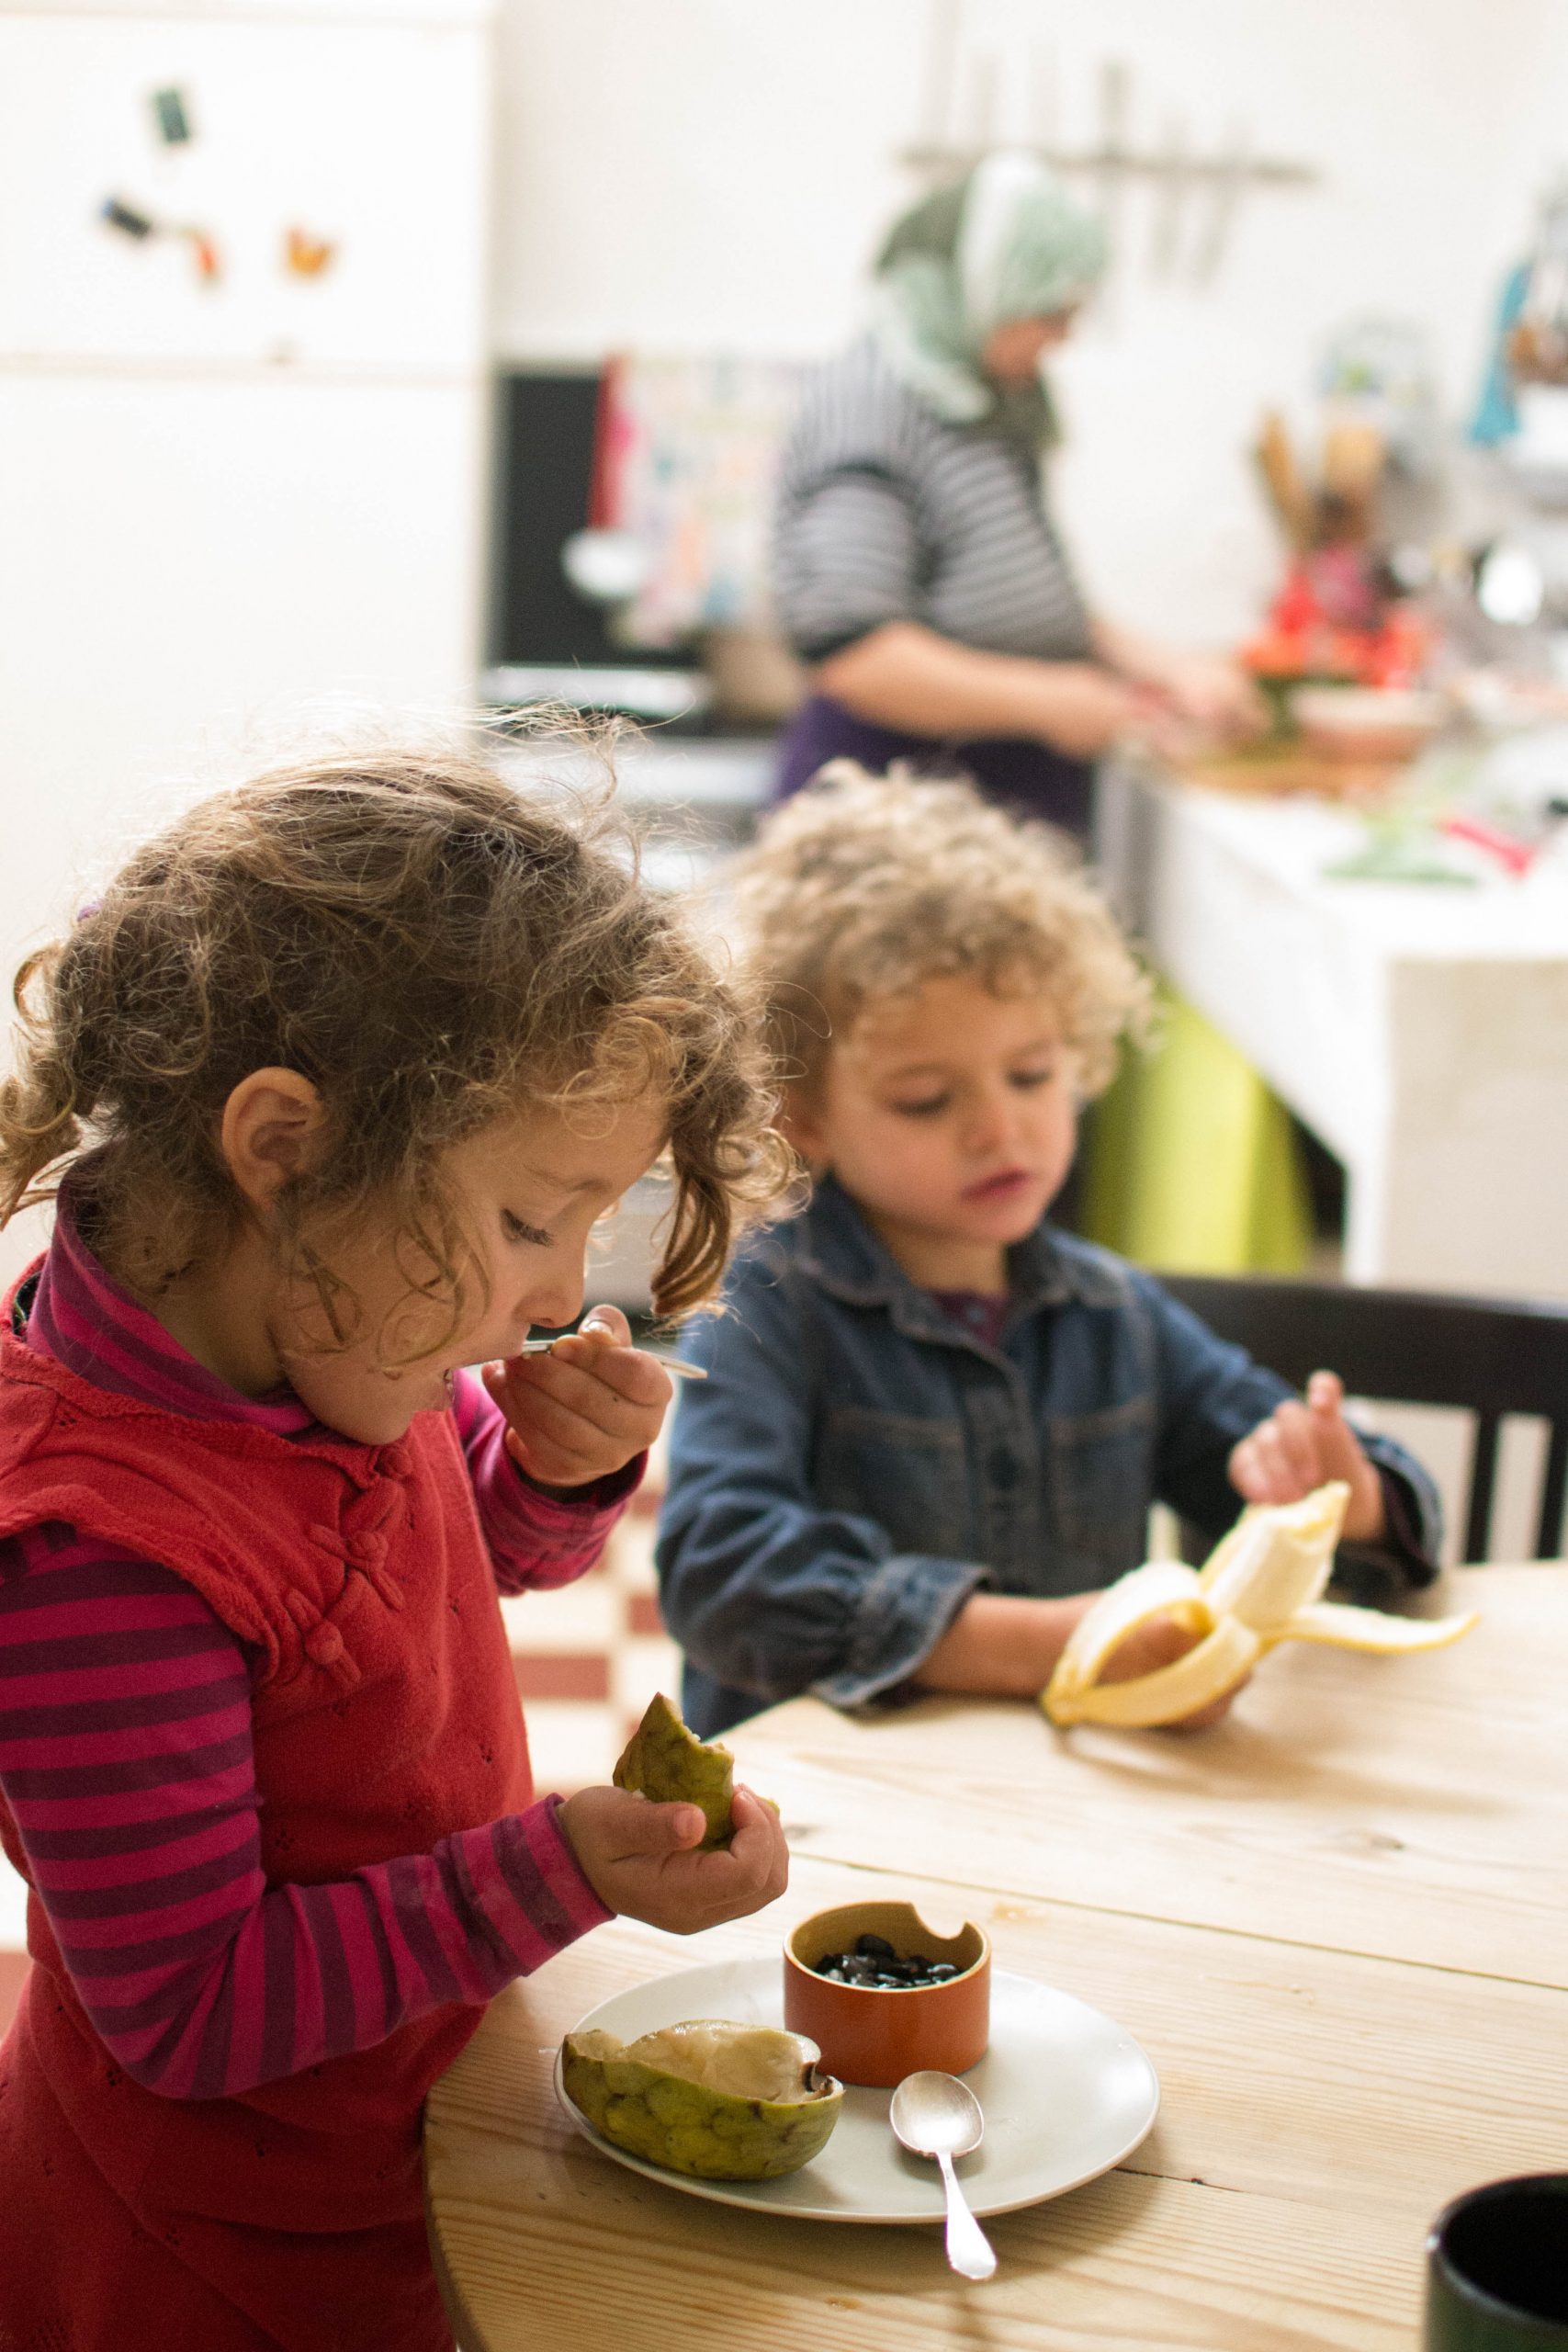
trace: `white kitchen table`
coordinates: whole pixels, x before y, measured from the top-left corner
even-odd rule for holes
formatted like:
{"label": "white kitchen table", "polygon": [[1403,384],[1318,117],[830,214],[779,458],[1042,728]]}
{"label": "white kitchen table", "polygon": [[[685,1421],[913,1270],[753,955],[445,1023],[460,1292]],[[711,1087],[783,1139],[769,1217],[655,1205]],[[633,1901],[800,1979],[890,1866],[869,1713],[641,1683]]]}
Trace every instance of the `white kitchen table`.
{"label": "white kitchen table", "polygon": [[1221,1031],[1347,1168],[1345,1266],[1349,1280],[1424,1288],[1568,1299],[1568,833],[1520,880],[1496,870],[1473,888],[1325,880],[1322,869],[1364,842],[1357,816],[1324,799],[1258,799],[1117,767],[1103,777],[1100,862],[1122,912],[1169,983]]}

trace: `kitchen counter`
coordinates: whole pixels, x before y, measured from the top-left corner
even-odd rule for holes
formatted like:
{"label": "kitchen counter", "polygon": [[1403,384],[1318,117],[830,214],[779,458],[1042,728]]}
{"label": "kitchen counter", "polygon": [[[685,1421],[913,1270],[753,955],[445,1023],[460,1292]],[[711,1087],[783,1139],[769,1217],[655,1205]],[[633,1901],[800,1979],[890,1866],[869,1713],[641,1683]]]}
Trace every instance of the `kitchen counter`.
{"label": "kitchen counter", "polygon": [[1360,845],[1365,834],[1353,811],[1322,800],[1252,798],[1118,767],[1102,781],[1100,864],[1120,910],[1169,982],[1221,1031],[1347,1167],[1346,1273],[1355,1281],[1512,1295],[1568,1298],[1568,1231],[1562,1177],[1568,1147],[1568,844],[1542,856],[1524,878],[1491,872],[1472,889],[1324,879],[1323,867]]}

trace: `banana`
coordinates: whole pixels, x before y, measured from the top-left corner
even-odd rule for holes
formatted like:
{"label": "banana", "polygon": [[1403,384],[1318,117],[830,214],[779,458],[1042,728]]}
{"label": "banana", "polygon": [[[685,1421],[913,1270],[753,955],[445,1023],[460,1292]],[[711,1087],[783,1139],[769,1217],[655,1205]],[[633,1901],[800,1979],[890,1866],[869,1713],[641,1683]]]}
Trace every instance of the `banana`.
{"label": "banana", "polygon": [[[1299,1639],[1392,1656],[1440,1647],[1463,1636],[1478,1621],[1478,1611],[1427,1621],[1322,1600],[1350,1489],[1343,1482],[1331,1482],[1292,1505],[1248,1508],[1198,1572],[1178,1561],[1151,1562],[1126,1574],[1101,1595],[1075,1627],[1040,1702],[1058,1726],[1080,1721],[1140,1727],[1174,1723],[1200,1710],[1235,1688],[1268,1651],[1283,1640]],[[1125,1681],[1099,1679],[1113,1652],[1134,1631],[1159,1614],[1173,1617],[1197,1637],[1192,1647],[1173,1663]]]}

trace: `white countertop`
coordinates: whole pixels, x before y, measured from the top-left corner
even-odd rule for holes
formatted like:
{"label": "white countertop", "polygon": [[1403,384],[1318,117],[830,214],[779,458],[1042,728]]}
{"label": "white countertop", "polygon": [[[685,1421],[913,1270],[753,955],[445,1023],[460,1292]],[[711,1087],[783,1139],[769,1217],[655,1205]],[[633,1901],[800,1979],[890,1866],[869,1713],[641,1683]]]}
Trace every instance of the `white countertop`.
{"label": "white countertop", "polygon": [[1347,944],[1388,960],[1568,960],[1568,826],[1563,826],[1524,876],[1510,876],[1495,860],[1458,842],[1444,842],[1444,854],[1476,876],[1476,887],[1326,879],[1323,869],[1364,847],[1367,829],[1356,812],[1325,801],[1299,798],[1267,800],[1174,782],[1156,782],[1149,788],[1181,800],[1185,824],[1252,870],[1255,878],[1344,933]]}
{"label": "white countertop", "polygon": [[[1106,777],[1101,797],[1100,861],[1119,908],[1159,971],[1223,1034],[1344,1162],[1348,1174],[1347,1269],[1353,1280],[1505,1295],[1568,1297],[1568,1222],[1562,1215],[1561,1170],[1568,1159],[1568,842],[1557,838],[1522,878],[1476,852],[1476,888],[1325,879],[1323,867],[1364,844],[1367,831],[1353,812],[1327,801],[1258,799],[1120,771]],[[1568,770],[1567,756],[1538,772],[1535,796]],[[1534,740],[1528,757],[1554,763],[1568,748]]]}

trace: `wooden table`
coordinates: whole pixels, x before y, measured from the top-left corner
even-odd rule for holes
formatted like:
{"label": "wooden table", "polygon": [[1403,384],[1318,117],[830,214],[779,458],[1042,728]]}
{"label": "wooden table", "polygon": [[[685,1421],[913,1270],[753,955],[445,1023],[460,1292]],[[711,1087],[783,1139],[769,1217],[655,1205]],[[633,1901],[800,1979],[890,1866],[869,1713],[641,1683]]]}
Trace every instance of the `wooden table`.
{"label": "wooden table", "polygon": [[[1568,1565],[1463,1571],[1444,1598],[1481,1606],[1483,1623],[1455,1649],[1394,1663],[1292,1645],[1270,1657],[1225,1724],[1199,1736],[1051,1729],[1026,1706],[931,1700],[878,1720],[849,1720],[809,1700],[779,1708],[733,1736],[745,1778],[780,1801],[795,1858],[790,1893],[770,1912],[688,1943],[618,1921],[502,1998],[428,2104],[426,2165],[433,2233],[465,2352],[943,2352],[955,2344],[978,2352],[1305,2352],[1310,2346],[1410,2351],[1416,2341],[1425,2224],[1463,2186],[1568,2160]],[[584,2143],[557,2110],[549,2076],[556,2043],[588,2007],[649,1973],[776,1947],[794,1918],[832,1901],[903,1893],[938,1925],[964,1914],[986,1925],[1001,1967],[1041,1977],[1108,2010],[1146,2046],[1163,2079],[1160,2121],[1125,2165],[1083,2190],[991,2223],[1001,2267],[992,2285],[965,2287],[945,2270],[940,2232],[783,2222],[703,2202],[626,2172]]]}

